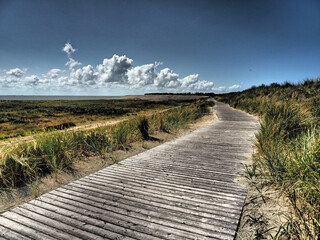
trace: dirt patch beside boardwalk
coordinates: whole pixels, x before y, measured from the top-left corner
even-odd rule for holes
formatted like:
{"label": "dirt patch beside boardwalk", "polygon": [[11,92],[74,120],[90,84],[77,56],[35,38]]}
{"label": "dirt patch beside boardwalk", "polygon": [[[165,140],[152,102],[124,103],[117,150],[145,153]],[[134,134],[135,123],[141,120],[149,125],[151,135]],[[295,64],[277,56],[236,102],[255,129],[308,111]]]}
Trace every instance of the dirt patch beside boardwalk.
{"label": "dirt patch beside boardwalk", "polygon": [[235,240],[262,239],[278,239],[276,236],[286,222],[290,214],[289,203],[287,198],[282,194],[280,190],[272,186],[264,184],[259,177],[250,174],[250,169],[253,162],[251,159],[253,154],[248,154],[248,161],[243,162],[244,165],[248,167],[244,169],[243,176],[237,179],[235,181],[245,186],[248,190],[236,237]]}

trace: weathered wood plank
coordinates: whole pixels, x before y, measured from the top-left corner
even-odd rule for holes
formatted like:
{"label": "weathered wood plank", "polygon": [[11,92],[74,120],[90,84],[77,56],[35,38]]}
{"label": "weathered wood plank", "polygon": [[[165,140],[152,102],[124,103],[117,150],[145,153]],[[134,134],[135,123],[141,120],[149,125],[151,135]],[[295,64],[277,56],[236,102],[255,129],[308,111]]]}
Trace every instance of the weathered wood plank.
{"label": "weathered wood plank", "polygon": [[38,198],[0,215],[0,239],[155,239],[233,239],[236,231],[246,194],[246,188],[234,182],[241,175],[242,167],[241,161],[246,160],[246,154],[251,152],[254,133],[257,128],[257,122],[255,118],[242,112],[234,110],[224,104],[218,103],[214,108],[220,120],[197,130],[190,134],[142,153],[43,195]]}

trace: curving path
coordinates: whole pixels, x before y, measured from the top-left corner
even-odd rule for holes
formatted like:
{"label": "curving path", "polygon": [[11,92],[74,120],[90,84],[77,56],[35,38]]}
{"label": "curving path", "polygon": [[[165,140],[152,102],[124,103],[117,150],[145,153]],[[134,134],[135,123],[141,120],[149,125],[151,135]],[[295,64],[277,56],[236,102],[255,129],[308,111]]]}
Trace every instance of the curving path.
{"label": "curving path", "polygon": [[246,160],[246,155],[252,151],[252,140],[257,124],[257,120],[248,114],[235,110],[222,103],[216,103],[214,109],[219,117],[218,121],[197,130],[185,136],[129,158],[81,179],[43,195],[38,198],[0,215],[0,239],[67,239],[194,239],[234,239],[246,194],[246,189],[234,181],[240,176],[243,167],[241,162]]}

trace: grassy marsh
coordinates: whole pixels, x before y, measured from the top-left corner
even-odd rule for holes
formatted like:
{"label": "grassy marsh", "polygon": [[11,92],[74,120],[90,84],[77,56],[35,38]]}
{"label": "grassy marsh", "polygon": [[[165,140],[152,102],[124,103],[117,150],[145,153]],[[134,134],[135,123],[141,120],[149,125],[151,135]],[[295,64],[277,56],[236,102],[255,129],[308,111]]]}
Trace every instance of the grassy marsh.
{"label": "grassy marsh", "polygon": [[13,137],[26,136],[39,132],[50,131],[55,129],[59,130],[90,122],[101,121],[132,115],[148,111],[158,110],[162,110],[181,105],[186,104],[191,101],[161,101],[153,102],[145,100],[134,100],[130,99],[122,100],[111,99],[109,100],[74,100],[35,101],[0,101],[0,140]]}
{"label": "grassy marsh", "polygon": [[100,127],[91,130],[62,132],[50,132],[36,137],[35,141],[23,143],[16,146],[3,146],[0,152],[0,188],[5,190],[23,186],[36,181],[42,177],[49,174],[56,176],[63,171],[73,172],[74,168],[74,162],[80,159],[96,155],[107,158],[112,151],[119,149],[126,150],[130,147],[130,143],[139,140],[145,140],[146,136],[156,131],[164,131],[168,132],[185,127],[190,123],[209,112],[209,106],[214,102],[210,102],[203,100],[199,100],[182,104],[178,107],[164,111],[156,111],[152,114],[139,114],[115,125]]}

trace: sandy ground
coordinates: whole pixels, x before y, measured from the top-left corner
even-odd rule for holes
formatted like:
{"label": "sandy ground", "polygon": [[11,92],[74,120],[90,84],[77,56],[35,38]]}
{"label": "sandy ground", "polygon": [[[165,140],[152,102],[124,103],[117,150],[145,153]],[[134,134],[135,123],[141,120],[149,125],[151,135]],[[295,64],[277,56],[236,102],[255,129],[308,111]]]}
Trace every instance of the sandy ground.
{"label": "sandy ground", "polygon": [[[279,239],[275,237],[282,226],[286,223],[290,213],[289,201],[282,193],[280,189],[264,184],[262,180],[257,176],[250,176],[247,171],[252,165],[252,154],[247,154],[248,160],[249,161],[243,162],[245,167],[242,177],[236,180],[239,183],[247,187],[248,191],[245,203],[238,228],[237,234],[235,239],[237,240]],[[252,114],[261,122],[262,120],[260,116],[256,114]],[[240,110],[245,113],[247,112]]]}
{"label": "sandy ground", "polygon": [[201,127],[209,124],[218,119],[212,110],[212,113],[203,117],[192,124],[191,124],[185,129],[169,133],[161,132],[156,132],[150,136],[159,139],[159,141],[139,141],[130,144],[130,148],[126,151],[121,150],[113,151],[110,155],[103,158],[100,156],[93,156],[83,159],[75,161],[75,173],[67,173],[63,172],[56,176],[48,176],[35,183],[22,188],[12,190],[10,193],[2,193],[0,197],[0,213],[1,213],[37,197],[43,194],[75,180],[95,172],[101,169],[134,155],[152,148],[165,142],[167,142],[179,137],[187,134]]}
{"label": "sandy ground", "polygon": [[[245,169],[242,177],[236,180],[238,182],[246,186],[248,191],[245,203],[238,228],[236,239],[237,240],[279,239],[275,238],[281,226],[286,223],[288,214],[290,214],[288,200],[282,194],[280,190],[270,186],[265,185],[257,176],[248,177],[250,176]],[[250,168],[251,164],[252,166],[251,154],[247,156],[249,160],[242,163],[246,166]]]}

